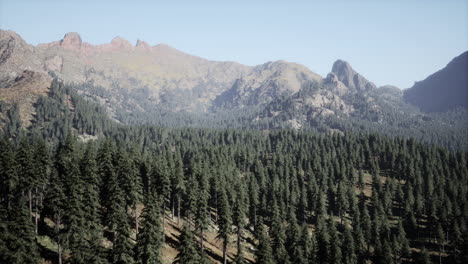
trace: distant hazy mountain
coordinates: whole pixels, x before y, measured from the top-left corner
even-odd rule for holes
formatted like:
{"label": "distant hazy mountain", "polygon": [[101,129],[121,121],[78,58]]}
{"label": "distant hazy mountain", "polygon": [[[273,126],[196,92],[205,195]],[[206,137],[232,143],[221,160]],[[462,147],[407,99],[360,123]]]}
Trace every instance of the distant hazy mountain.
{"label": "distant hazy mountain", "polygon": [[455,58],[443,69],[431,75],[424,80],[416,83],[404,92],[404,97],[406,101],[417,106],[422,110],[428,112],[440,112],[452,109],[458,107],[468,107],[468,51]]}

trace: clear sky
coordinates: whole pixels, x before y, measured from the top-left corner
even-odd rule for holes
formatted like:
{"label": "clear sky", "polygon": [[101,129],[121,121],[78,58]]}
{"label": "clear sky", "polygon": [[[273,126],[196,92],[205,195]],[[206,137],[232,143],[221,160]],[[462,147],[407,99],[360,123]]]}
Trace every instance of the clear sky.
{"label": "clear sky", "polygon": [[333,62],[338,59],[346,60],[359,72],[378,85],[392,84],[402,88],[412,87],[413,83],[444,67],[450,60],[468,49],[468,0],[462,0],[412,0],[380,1],[376,0],[324,1],[274,1],[202,1],[93,1],[89,0],[73,1],[47,0],[38,1],[16,0],[0,0],[0,28],[14,30],[32,45],[61,39],[66,32],[79,32],[83,40],[95,44],[107,43],[117,35],[135,43],[138,38],[153,44],[165,43],[185,52],[212,60],[229,60],[251,65],[282,59],[303,64],[324,77],[331,69]]}

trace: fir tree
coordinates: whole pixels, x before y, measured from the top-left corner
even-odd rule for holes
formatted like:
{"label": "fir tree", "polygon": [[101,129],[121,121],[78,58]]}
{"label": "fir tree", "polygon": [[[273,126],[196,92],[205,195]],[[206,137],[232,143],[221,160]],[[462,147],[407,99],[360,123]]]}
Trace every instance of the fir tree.
{"label": "fir tree", "polygon": [[276,263],[273,260],[272,255],[272,251],[270,239],[263,225],[261,225],[258,230],[259,236],[259,240],[256,253],[256,263],[261,264],[272,264]]}
{"label": "fir tree", "polygon": [[178,252],[179,252],[174,262],[174,263],[179,264],[190,264],[197,263],[200,259],[200,257],[194,241],[194,237],[192,232],[190,229],[189,225],[184,225],[184,227],[179,238],[179,244],[177,248]]}
{"label": "fir tree", "polygon": [[219,226],[218,237],[223,240],[223,264],[227,264],[227,248],[229,241],[229,237],[231,233],[232,223],[232,213],[231,209],[226,192],[223,190],[220,196],[219,206],[219,210],[218,225]]}
{"label": "fir tree", "polygon": [[156,198],[150,194],[145,205],[142,215],[143,220],[141,232],[138,235],[137,240],[138,244],[137,249],[137,255],[138,263],[145,264],[160,264],[162,263],[160,250],[163,244],[162,237],[163,233],[160,220],[159,205]]}

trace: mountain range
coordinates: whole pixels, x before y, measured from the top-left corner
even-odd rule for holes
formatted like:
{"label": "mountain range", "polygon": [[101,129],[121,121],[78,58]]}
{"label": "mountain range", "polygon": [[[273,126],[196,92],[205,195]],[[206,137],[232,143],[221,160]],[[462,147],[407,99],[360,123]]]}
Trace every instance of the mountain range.
{"label": "mountain range", "polygon": [[35,46],[28,44],[16,32],[0,30],[0,123],[8,122],[7,112],[13,104],[18,104],[22,125],[27,128],[33,124],[35,113],[35,103],[40,96],[47,96],[53,79],[57,79],[70,86],[81,96],[103,107],[112,120],[126,124],[190,125],[269,129],[285,127],[296,129],[311,129],[326,132],[344,132],[348,130],[373,131],[384,131],[388,134],[405,136],[418,134],[423,139],[433,132],[438,139],[442,130],[450,137],[462,137],[466,135],[466,110],[468,99],[467,68],[468,51],[454,59],[448,66],[405,91],[390,85],[379,87],[354,70],[348,62],[339,59],[334,63],[329,74],[323,77],[300,64],[279,60],[251,67],[234,62],[212,61],[190,55],[164,44],[153,46],[139,39],[135,46],[123,38],[117,37],[107,44],[93,45],[83,41],[78,33],[67,33],[61,40]]}

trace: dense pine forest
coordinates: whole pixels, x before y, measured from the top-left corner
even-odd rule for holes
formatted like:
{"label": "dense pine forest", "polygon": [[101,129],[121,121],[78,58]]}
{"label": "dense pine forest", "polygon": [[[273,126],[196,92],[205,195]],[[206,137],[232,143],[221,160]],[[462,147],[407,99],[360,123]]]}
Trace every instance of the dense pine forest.
{"label": "dense pine forest", "polygon": [[409,138],[389,136],[370,132],[320,133],[316,131],[272,130],[244,130],[224,128],[186,128],[188,120],[178,120],[173,127],[135,125],[129,126],[110,119],[102,108],[81,96],[73,89],[54,80],[48,96],[39,97],[33,122],[28,129],[22,128],[18,109],[15,105],[8,110],[8,122],[0,139],[0,263],[267,263],[468,263],[468,257],[468,192],[468,153]]}

